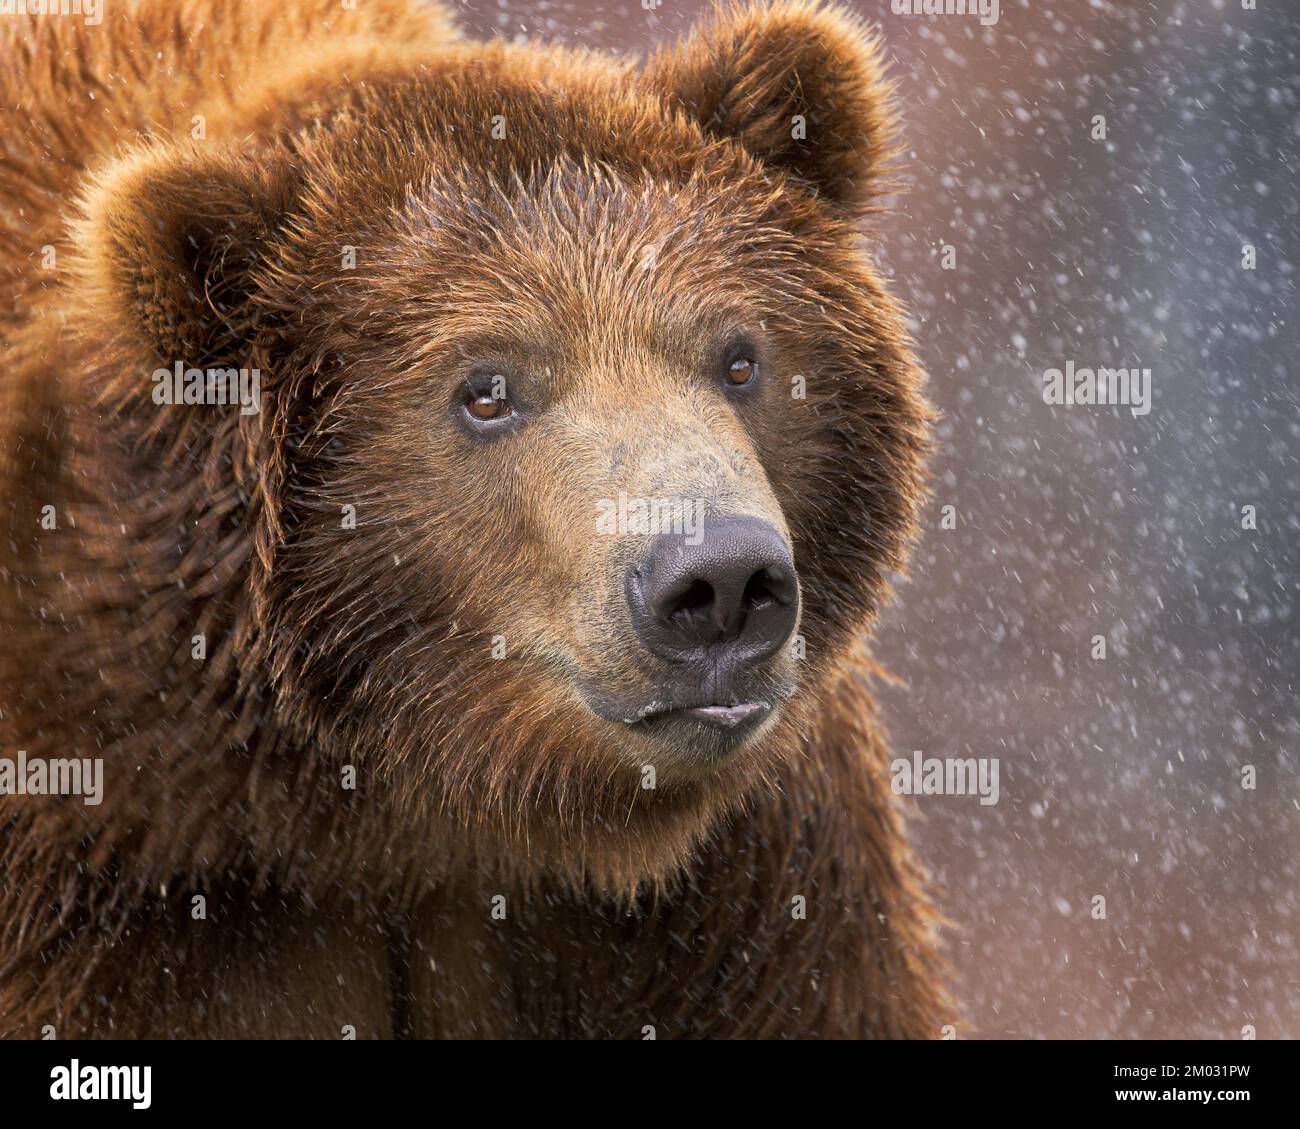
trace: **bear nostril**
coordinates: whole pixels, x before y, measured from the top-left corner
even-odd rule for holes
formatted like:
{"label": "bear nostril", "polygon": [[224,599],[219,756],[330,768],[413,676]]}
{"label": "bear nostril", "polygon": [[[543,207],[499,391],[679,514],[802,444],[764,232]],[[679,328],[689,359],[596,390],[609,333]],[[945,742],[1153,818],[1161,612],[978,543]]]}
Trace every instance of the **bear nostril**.
{"label": "bear nostril", "polygon": [[664,609],[664,618],[669,621],[681,619],[688,621],[697,616],[706,616],[711,610],[715,602],[714,588],[706,581],[695,579],[681,596],[667,604]]}
{"label": "bear nostril", "polygon": [[746,612],[763,608],[774,602],[785,602],[781,594],[780,579],[769,569],[763,569],[754,573],[746,584],[742,597],[742,610]]}

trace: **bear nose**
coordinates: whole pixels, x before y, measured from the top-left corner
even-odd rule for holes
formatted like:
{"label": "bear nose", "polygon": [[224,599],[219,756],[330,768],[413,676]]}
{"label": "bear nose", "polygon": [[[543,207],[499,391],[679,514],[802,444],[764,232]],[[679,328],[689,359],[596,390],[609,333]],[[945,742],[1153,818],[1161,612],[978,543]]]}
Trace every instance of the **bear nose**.
{"label": "bear nose", "polygon": [[772,655],[793,632],[798,612],[798,588],[792,556],[784,538],[771,524],[753,517],[731,517],[706,527],[702,535],[664,534],[655,539],[642,567],[628,572],[626,591],[633,626],[644,645],[655,655],[677,662],[701,658],[710,648],[725,647],[730,660],[757,661]]}

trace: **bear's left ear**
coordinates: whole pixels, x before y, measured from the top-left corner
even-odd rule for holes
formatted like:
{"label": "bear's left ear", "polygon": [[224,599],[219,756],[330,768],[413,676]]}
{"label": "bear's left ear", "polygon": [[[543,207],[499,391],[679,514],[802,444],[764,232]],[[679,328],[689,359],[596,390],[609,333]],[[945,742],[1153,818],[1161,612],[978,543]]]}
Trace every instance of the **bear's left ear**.
{"label": "bear's left ear", "polygon": [[879,176],[891,150],[894,127],[890,82],[884,77],[878,38],[847,13],[814,0],[782,0],[757,7],[725,6],[683,40],[653,57],[647,64],[642,79],[649,88],[696,119],[709,134],[738,141],[755,157],[792,175],[817,194],[850,211],[863,207],[876,192]]}

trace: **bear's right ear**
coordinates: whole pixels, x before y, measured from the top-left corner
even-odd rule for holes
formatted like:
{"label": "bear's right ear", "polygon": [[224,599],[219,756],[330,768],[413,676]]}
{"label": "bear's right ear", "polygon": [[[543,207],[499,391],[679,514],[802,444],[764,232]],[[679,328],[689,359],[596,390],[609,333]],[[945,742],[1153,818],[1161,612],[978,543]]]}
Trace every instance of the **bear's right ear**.
{"label": "bear's right ear", "polygon": [[820,197],[853,212],[879,192],[879,177],[893,144],[894,124],[890,85],[883,72],[878,39],[851,15],[815,0],[780,0],[748,7],[733,3],[721,7],[708,21],[647,62],[642,81],[669,104],[686,111],[710,135],[735,141],[767,165],[779,168]]}
{"label": "bear's right ear", "polygon": [[[292,171],[282,160],[224,149],[157,145],[116,161],[95,179],[84,194],[75,233],[79,252],[79,278],[94,339],[112,341],[121,354],[151,368],[180,362],[186,367],[202,368],[239,362],[265,320],[256,300],[258,275],[267,265],[266,250],[291,209],[296,192]],[[140,389],[131,375],[123,374],[133,390]],[[130,388],[117,390],[129,398]]]}

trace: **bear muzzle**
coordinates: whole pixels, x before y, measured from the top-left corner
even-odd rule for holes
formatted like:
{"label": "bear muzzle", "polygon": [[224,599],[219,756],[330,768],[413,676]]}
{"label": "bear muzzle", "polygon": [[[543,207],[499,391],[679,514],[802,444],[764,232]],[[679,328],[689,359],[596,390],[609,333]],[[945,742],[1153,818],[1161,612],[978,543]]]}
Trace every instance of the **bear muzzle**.
{"label": "bear muzzle", "polygon": [[799,616],[799,589],[792,555],[786,540],[772,524],[753,516],[736,516],[709,524],[699,539],[677,533],[657,536],[642,561],[627,570],[624,587],[628,616],[636,638],[663,670],[651,701],[621,719],[649,731],[681,726],[712,730],[732,743],[742,740],[773,712],[776,698],[789,692],[788,680],[773,675],[772,661],[794,632]]}

